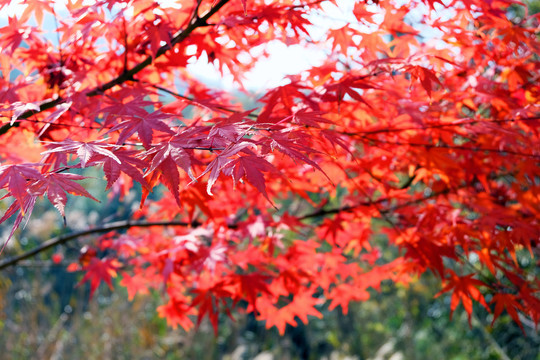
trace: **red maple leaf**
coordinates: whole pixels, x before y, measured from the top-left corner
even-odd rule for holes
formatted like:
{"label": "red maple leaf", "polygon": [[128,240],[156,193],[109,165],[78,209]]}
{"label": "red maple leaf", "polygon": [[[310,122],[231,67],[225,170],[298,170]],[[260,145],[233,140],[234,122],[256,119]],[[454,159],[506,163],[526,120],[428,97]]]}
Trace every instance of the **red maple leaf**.
{"label": "red maple leaf", "polygon": [[135,133],[137,133],[139,138],[146,148],[150,148],[153,137],[153,131],[155,130],[172,135],[174,133],[169,126],[165,124],[162,120],[171,118],[170,114],[166,114],[156,110],[155,112],[149,113],[139,116],[132,116],[128,117],[123,121],[112,127],[108,132],[109,133],[120,130],[122,130],[118,138],[117,143],[120,144],[124,143],[129,137]]}
{"label": "red maple leaf", "polygon": [[348,305],[353,301],[364,301],[370,298],[370,294],[366,290],[365,288],[358,288],[352,285],[344,283],[336,286],[329,292],[328,297],[332,300],[329,306],[329,310],[332,310],[338,306],[341,306],[344,315],[348,313]]}
{"label": "red maple leaf", "polygon": [[489,311],[490,310],[484,299],[484,297],[478,288],[487,286],[484,282],[473,278],[476,274],[471,274],[464,276],[458,276],[453,270],[447,270],[451,277],[445,279],[446,284],[438,294],[436,294],[436,297],[447,291],[452,291],[451,301],[450,305],[451,311],[451,316],[459,304],[461,302],[468,315],[469,323],[471,323],[471,316],[473,309],[472,299],[478,302],[482,305]]}
{"label": "red maple leaf", "polygon": [[117,271],[121,266],[117,259],[105,258],[101,259],[94,256],[89,262],[89,263],[82,268],[82,271],[85,271],[85,274],[78,284],[78,286],[87,281],[91,282],[90,283],[90,296],[91,298],[95,291],[99,286],[102,281],[108,284],[112,290],[112,278],[117,277]]}
{"label": "red maple leaf", "polygon": [[266,199],[271,202],[271,201],[267,193],[263,172],[276,171],[274,167],[262,157],[251,155],[246,156],[241,156],[227,165],[227,168],[222,171],[227,174],[230,173],[233,178],[235,183],[245,177],[249,183],[253,185],[259,192],[263,194]]}
{"label": "red maple leaf", "polygon": [[154,147],[144,155],[146,159],[151,159],[150,166],[145,173],[145,177],[153,176],[152,177],[155,181],[158,173],[160,178],[174,196],[179,206],[180,206],[179,188],[180,183],[179,176],[178,167],[182,168],[189,176],[193,180],[195,180],[191,170],[191,155],[182,147],[182,143],[179,141],[168,141]]}
{"label": "red maple leaf", "polygon": [[37,180],[29,186],[29,193],[36,195],[41,195],[47,193],[47,197],[50,201],[60,213],[64,217],[64,211],[67,200],[67,193],[80,196],[84,196],[99,202],[98,200],[85,190],[83,186],[73,181],[74,180],[82,180],[87,178],[80,175],[68,173],[60,173],[52,172],[44,175],[43,179]]}
{"label": "red maple leaf", "polygon": [[106,189],[110,189],[120,176],[121,172],[123,172],[147,189],[148,185],[142,174],[141,169],[147,166],[146,162],[136,157],[139,153],[135,151],[122,149],[114,149],[113,152],[116,157],[121,162],[119,163],[113,158],[109,156],[95,156],[92,161],[93,163],[102,164],[107,184]]}
{"label": "red maple leaf", "polygon": [[321,318],[322,314],[314,307],[322,302],[320,299],[314,298],[310,292],[303,292],[293,296],[293,300],[284,306],[277,308],[268,303],[266,298],[260,298],[257,304],[257,308],[260,313],[260,318],[266,320],[266,329],[268,329],[275,325],[280,334],[283,335],[287,324],[294,326],[298,325],[295,319],[297,316],[302,322],[307,323],[308,321],[308,316],[313,316]]}
{"label": "red maple leaf", "polygon": [[[34,168],[39,164],[21,164],[19,165],[6,165],[0,166],[0,188],[7,188],[9,195],[13,196],[20,204],[23,204],[25,199],[28,195],[27,187],[30,182],[43,179],[43,175]],[[25,211],[24,207],[20,207],[23,215]]]}
{"label": "red maple leaf", "polygon": [[93,159],[94,156],[100,155],[105,156],[110,158],[120,165],[121,162],[119,158],[110,150],[111,146],[97,141],[92,141],[86,142],[76,141],[69,139],[67,139],[61,142],[50,142],[48,146],[50,149],[42,153],[44,155],[56,153],[76,153],[80,161],[81,168],[85,168],[89,162]]}

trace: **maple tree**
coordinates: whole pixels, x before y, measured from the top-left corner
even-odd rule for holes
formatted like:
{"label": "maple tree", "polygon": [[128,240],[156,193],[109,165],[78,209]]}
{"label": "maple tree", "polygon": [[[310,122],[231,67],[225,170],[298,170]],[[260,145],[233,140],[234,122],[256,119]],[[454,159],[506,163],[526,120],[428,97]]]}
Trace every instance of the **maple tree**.
{"label": "maple tree", "polygon": [[[441,278],[441,293],[450,292],[452,312],[461,304],[471,317],[474,302],[493,313],[495,320],[505,310],[521,327],[523,315],[537,324],[540,320],[538,257],[540,253],[540,178],[538,16],[529,16],[521,2],[510,0],[477,0],[357,1],[338,27],[317,36],[316,22],[335,1],[278,0],[118,1],[65,1],[62,12],[50,1],[28,0],[0,31],[0,93],[2,125],[0,129],[0,185],[8,205],[0,222],[12,221],[5,243],[10,240],[40,199],[47,198],[64,218],[69,194],[96,199],[80,182],[96,168],[101,169],[107,193],[117,201],[125,201],[129,193],[140,191],[140,208],[131,217],[50,239],[31,251],[0,261],[1,268],[83,236],[96,235],[69,269],[83,271],[82,282],[90,281],[91,293],[120,274],[130,297],[156,289],[165,289],[164,304],[156,310],[173,326],[189,330],[206,316],[217,329],[219,314],[240,308],[284,333],[285,327],[321,315],[316,306],[325,302],[347,314],[349,302],[365,300],[387,280],[406,284],[428,270]],[[245,76],[266,54],[267,45],[277,41],[325,53],[327,60],[285,80],[284,85],[266,90],[255,109],[244,109],[232,93],[208,87],[187,70],[187,63],[206,60],[224,74],[230,74],[241,89]],[[44,29],[45,16],[53,16],[56,24],[52,38]],[[382,246],[396,249],[393,259],[382,255]],[[373,241],[374,236],[384,234],[384,245]],[[516,16],[515,7],[523,8],[525,16]],[[0,1],[0,11],[10,5],[10,1]]]}

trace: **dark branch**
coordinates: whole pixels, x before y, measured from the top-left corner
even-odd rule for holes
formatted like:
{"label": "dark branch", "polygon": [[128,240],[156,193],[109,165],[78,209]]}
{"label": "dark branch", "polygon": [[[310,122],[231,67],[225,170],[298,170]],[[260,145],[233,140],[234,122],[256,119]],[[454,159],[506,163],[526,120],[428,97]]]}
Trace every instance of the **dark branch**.
{"label": "dark branch", "polygon": [[517,151],[504,149],[487,148],[479,147],[474,147],[458,145],[452,145],[443,143],[439,144],[425,143],[421,143],[393,141],[388,141],[376,139],[365,136],[359,136],[366,140],[381,144],[395,145],[400,146],[420,147],[433,148],[443,148],[462,151],[483,152],[496,153],[504,155],[516,156],[533,158],[540,159],[540,154],[535,154],[525,153]]}
{"label": "dark branch", "polygon": [[[389,203],[394,199],[385,197],[386,198],[380,198],[376,200],[360,202],[356,204],[343,206],[338,208],[328,209],[323,208],[311,213],[298,217],[298,220],[302,220],[336,214],[342,212],[351,212],[358,208],[365,207],[375,206],[386,202]],[[384,208],[380,209],[376,209],[382,214],[386,214],[413,205],[424,202],[427,200],[444,195],[450,194],[452,190],[454,191],[469,188],[475,186],[476,182],[466,183],[451,188],[447,188],[438,192],[433,192],[430,194],[419,198],[413,199]],[[498,174],[489,177],[489,180],[497,180],[513,174],[514,173],[506,173],[504,174]],[[403,189],[410,186],[416,176],[412,176],[401,188]]]}
{"label": "dark branch", "polygon": [[[193,15],[192,21],[190,21],[186,28],[178,32],[172,39],[170,43],[160,47],[154,57],[150,56],[129,70],[124,69],[122,73],[112,80],[94,89],[87,92],[86,96],[91,97],[100,95],[117,85],[121,85],[125,82],[134,79],[132,77],[153,63],[153,61],[164,54],[177,44],[185,40],[193,31],[199,27],[203,27],[207,25],[207,20],[224,6],[230,0],[221,0],[202,17],[198,17],[195,11]],[[64,102],[63,98],[59,97],[45,102],[40,105],[39,110],[29,110],[18,116],[16,120],[26,119],[33,115],[37,114],[52,108]],[[0,136],[8,132],[13,127],[19,126],[19,121],[14,123],[6,124],[0,127]]]}
{"label": "dark branch", "polygon": [[100,86],[86,94],[88,96],[95,96],[101,94],[115,86],[123,83],[132,79],[134,75],[135,75],[150,65],[156,59],[164,54],[177,44],[184,40],[197,28],[207,25],[207,20],[224,6],[229,0],[222,0],[202,17],[198,17],[195,10],[193,19],[184,30],[179,31],[172,39],[169,44],[166,44],[159,48],[155,56],[149,56],[143,61],[127,71],[125,71],[117,77],[107,83]]}
{"label": "dark branch", "polygon": [[388,133],[405,131],[414,130],[425,130],[442,128],[453,127],[458,127],[466,125],[471,125],[481,123],[513,123],[517,122],[540,121],[539,115],[534,117],[503,119],[458,119],[459,122],[454,123],[432,124],[428,124],[424,126],[413,126],[407,127],[389,128],[385,128],[370,130],[351,132],[343,132],[342,134],[350,136],[368,135],[384,133]]}
{"label": "dark branch", "polygon": [[[33,249],[20,255],[0,261],[0,270],[14,265],[19,262],[51,248],[65,243],[76,238],[93,234],[125,229],[133,227],[171,226],[198,227],[202,225],[199,221],[194,221],[190,223],[179,221],[161,221],[155,222],[133,221],[128,220],[110,223],[103,226],[72,233],[67,235],[56,237],[46,241]],[[451,190],[455,190],[462,189],[474,186],[474,183],[466,183],[452,189],[448,188],[438,192],[434,192],[429,195],[407,201],[383,208],[378,208],[378,205],[391,202],[392,198],[382,198],[375,200],[362,202],[352,205],[343,206],[338,208],[328,209],[323,208],[299,217],[298,220],[305,220],[318,217],[331,215],[343,212],[351,212],[361,207],[376,207],[378,212],[383,216],[396,210],[420,203],[439,196],[449,194]],[[504,177],[511,174],[500,174],[500,175],[489,177],[493,180]],[[234,223],[228,226],[229,229],[236,229],[238,225]],[[408,186],[413,182],[411,181]]]}
{"label": "dark branch", "polygon": [[111,223],[98,227],[76,232],[69,234],[60,236],[47,240],[40,245],[22,254],[0,261],[0,270],[14,265],[20,261],[31,257],[55,246],[60,245],[77,238],[97,233],[101,233],[118,230],[127,229],[133,227],[144,227],[161,226],[165,227],[172,226],[197,227],[201,225],[199,222],[195,221],[190,223],[179,221],[163,221],[151,222],[131,221],[120,221]]}

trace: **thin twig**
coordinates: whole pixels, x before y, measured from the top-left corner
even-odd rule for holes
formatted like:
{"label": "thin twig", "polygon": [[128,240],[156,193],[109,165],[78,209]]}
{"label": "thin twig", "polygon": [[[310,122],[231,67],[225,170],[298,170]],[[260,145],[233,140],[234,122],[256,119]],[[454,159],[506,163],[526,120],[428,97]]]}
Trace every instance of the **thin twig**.
{"label": "thin twig", "polygon": [[[203,107],[208,109],[208,107],[189,97],[185,96],[173,91],[158,85],[142,82],[149,86],[158,90],[166,93],[175,97],[185,100],[195,106]],[[221,106],[216,106],[214,108],[224,112],[237,114],[241,112],[240,111]],[[259,116],[256,114],[251,114],[251,113],[245,116],[256,119]]]}
{"label": "thin twig", "polygon": [[472,147],[457,145],[451,145],[443,143],[438,144],[426,143],[403,142],[397,141],[388,141],[377,139],[372,138],[365,136],[359,136],[368,141],[372,141],[377,143],[384,144],[402,146],[420,147],[433,148],[443,148],[456,150],[463,151],[482,152],[486,152],[502,154],[506,155],[527,157],[540,159],[540,154],[533,154],[525,153],[517,151],[504,149],[500,149],[477,147]]}
{"label": "thin twig", "polygon": [[353,132],[343,132],[342,134],[350,136],[367,135],[397,132],[413,130],[425,130],[441,128],[452,127],[456,127],[480,123],[500,123],[519,122],[536,121],[540,121],[540,116],[534,116],[534,117],[503,119],[459,119],[459,122],[453,123],[433,124],[429,124],[425,126],[406,127],[396,128],[386,128],[370,130],[359,131]]}

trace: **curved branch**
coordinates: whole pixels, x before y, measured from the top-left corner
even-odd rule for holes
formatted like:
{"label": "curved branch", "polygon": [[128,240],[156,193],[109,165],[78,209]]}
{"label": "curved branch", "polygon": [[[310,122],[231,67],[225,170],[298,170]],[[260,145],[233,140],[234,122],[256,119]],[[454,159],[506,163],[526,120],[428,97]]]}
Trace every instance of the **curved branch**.
{"label": "curved branch", "polygon": [[[85,94],[88,98],[99,95],[110,89],[127,81],[132,80],[135,75],[150,65],[156,59],[164,54],[177,44],[185,40],[196,28],[200,27],[207,26],[207,20],[231,0],[221,0],[203,16],[199,17],[195,12],[191,20],[185,29],[181,30],[171,39],[170,44],[166,44],[160,47],[155,56],[149,56],[144,60],[129,70],[125,70],[114,79],[89,91]],[[0,127],[0,136],[8,132],[13,127],[20,126],[17,120],[26,119],[31,116],[52,108],[64,102],[64,99],[59,97],[45,102],[40,105],[38,110],[30,110],[23,113],[10,123]]]}
{"label": "curved branch", "polygon": [[197,227],[201,224],[196,221],[190,223],[179,221],[163,221],[151,222],[131,221],[120,221],[106,224],[100,227],[93,228],[76,232],[69,234],[60,236],[47,240],[40,245],[22,254],[0,261],[0,270],[14,265],[20,261],[31,257],[39,253],[49,249],[57,245],[63,244],[69,241],[80,237],[97,233],[102,233],[116,230],[127,229],[133,227],[144,227],[161,226],[165,227],[170,226]]}
{"label": "curved branch", "polygon": [[[133,221],[128,220],[109,223],[102,226],[73,233],[53,238],[46,241],[37,247],[17,256],[0,261],[0,270],[16,264],[20,261],[31,257],[55,246],[63,244],[78,237],[117,230],[126,229],[133,227],[171,226],[198,227],[202,225],[199,221],[194,221],[190,223],[179,221],[159,221],[155,222]],[[318,209],[310,213],[297,217],[299,221],[331,215],[343,212],[351,212],[360,207],[375,206],[391,201],[393,199],[387,197],[371,201],[360,202],[353,205],[349,205],[331,209]],[[429,199],[450,193],[452,189],[448,188],[438,192],[434,192],[429,195],[407,201],[383,208],[378,210],[382,215],[419,203],[423,202]],[[461,189],[473,186],[474,184],[467,183],[456,187],[453,190]],[[230,229],[236,229],[238,225],[234,223],[227,226]],[[500,174],[491,178],[495,179],[508,175],[507,174]],[[409,182],[407,186],[411,186]]]}
{"label": "curved branch", "polygon": [[[72,233],[52,238],[42,243],[38,246],[22,254],[0,261],[0,270],[14,265],[21,261],[29,258],[53,247],[62,244],[80,237],[97,233],[101,233],[118,230],[127,229],[133,227],[172,226],[197,227],[202,224],[196,220],[190,223],[179,221],[162,221],[154,222],[132,221],[126,221],[120,221],[106,224],[100,227],[93,228]],[[373,201],[357,204],[352,206],[348,206],[332,209],[320,209],[305,215],[298,218],[300,220],[335,214],[341,212],[347,212],[363,206],[370,206],[390,200],[386,198]],[[402,204],[399,206],[395,206],[381,210],[384,212],[389,212],[393,210],[408,205]],[[422,201],[431,197],[435,196],[433,193],[432,195],[414,201]],[[237,226],[233,224],[228,227],[233,229]],[[440,195],[443,193],[437,193],[436,195]]]}
{"label": "curved branch", "polygon": [[198,17],[197,13],[198,5],[193,16],[192,20],[185,29],[180,31],[171,39],[170,44],[166,44],[160,47],[155,56],[149,56],[143,61],[138,64],[134,67],[126,71],[125,71],[114,79],[85,94],[90,97],[98,95],[114,87],[132,79],[134,75],[138,73],[151,64],[156,59],[164,54],[177,44],[185,40],[196,28],[208,25],[207,24],[207,20],[224,6],[229,0],[221,0],[202,17]]}
{"label": "curved branch", "polygon": [[[336,214],[343,212],[352,212],[356,209],[363,207],[375,206],[387,202],[389,203],[394,199],[385,197],[370,201],[366,201],[331,209],[327,209],[321,208],[313,212],[297,217],[298,220],[305,220],[318,217]],[[413,205],[424,202],[427,200],[440,196],[449,194],[453,191],[469,188],[476,185],[473,183],[465,183],[452,188],[448,187],[443,190],[426,195],[418,198],[412,199],[383,208],[378,211],[382,214],[386,214]],[[489,177],[489,180],[497,180],[513,174],[511,173],[505,173],[503,174],[499,174]],[[410,186],[414,180],[415,176],[413,176],[401,187],[404,189]]]}

